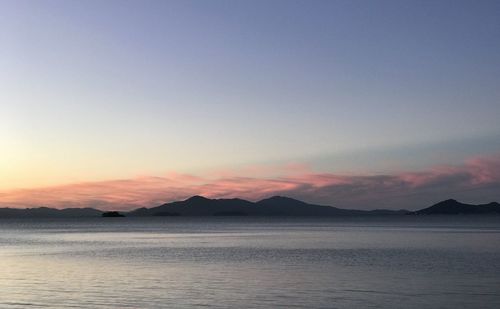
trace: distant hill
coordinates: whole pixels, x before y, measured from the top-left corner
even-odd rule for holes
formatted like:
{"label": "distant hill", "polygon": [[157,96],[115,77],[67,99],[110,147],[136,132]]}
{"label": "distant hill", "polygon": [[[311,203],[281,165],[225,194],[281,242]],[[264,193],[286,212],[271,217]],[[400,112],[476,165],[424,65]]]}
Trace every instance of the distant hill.
{"label": "distant hill", "polygon": [[450,199],[443,201],[426,208],[417,211],[414,213],[419,215],[446,214],[500,214],[500,204],[496,202],[492,202],[488,204],[482,204],[476,205],[461,203],[453,199]]}
{"label": "distant hill", "polygon": [[29,208],[25,209],[9,208],[0,208],[0,218],[18,218],[20,217],[25,218],[36,217],[34,218],[47,217],[98,217],[102,215],[102,211],[96,209],[90,208],[76,208],[58,209],[43,207],[37,208]]}
{"label": "distant hill", "polygon": [[270,198],[259,201],[255,204],[255,213],[258,215],[266,215],[309,216],[321,216],[358,215],[367,214],[367,211],[353,210],[342,209],[329,206],[326,206],[310,204],[291,198],[279,196],[275,196]]}
{"label": "distant hill", "polygon": [[251,208],[254,204],[251,202],[240,199],[210,199],[200,196],[194,196],[186,200],[168,203],[152,208],[140,208],[128,213],[129,216],[180,216],[178,215],[187,216],[209,216],[217,214],[230,213],[228,212],[247,214],[251,212]]}
{"label": "distant hill", "polygon": [[[177,201],[150,208],[139,208],[124,214],[130,217],[149,216],[380,216],[413,214],[418,215],[449,214],[500,214],[500,204],[495,202],[477,205],[465,204],[452,199],[446,200],[426,208],[413,212],[405,210],[389,210],[385,209],[367,210],[358,210],[338,208],[329,206],[311,204],[298,200],[281,196],[276,196],[255,202],[236,198],[228,199],[211,199],[200,196],[194,196],[183,201]],[[11,208],[0,208],[0,218],[31,218],[60,217],[64,218],[75,217],[110,217],[122,214],[115,212],[105,212],[92,208],[78,208],[56,209],[44,207],[23,209]]]}
{"label": "distant hill", "polygon": [[127,216],[342,216],[365,215],[396,215],[409,213],[406,211],[377,210],[371,211],[355,210],[351,210],[319,205],[309,204],[292,198],[277,196],[262,200],[255,203],[241,199],[210,199],[200,196],[194,196],[186,200],[168,203],[152,208],[141,208],[130,212]]}

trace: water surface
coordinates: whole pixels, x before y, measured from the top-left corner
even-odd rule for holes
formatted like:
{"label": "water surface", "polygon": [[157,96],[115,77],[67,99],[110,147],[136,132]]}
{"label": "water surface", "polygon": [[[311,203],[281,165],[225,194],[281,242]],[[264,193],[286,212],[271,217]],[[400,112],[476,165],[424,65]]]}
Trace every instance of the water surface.
{"label": "water surface", "polygon": [[208,218],[120,218],[12,220],[0,220],[0,308],[48,307],[53,308],[275,308],[479,308],[500,308],[500,217],[420,217],[404,216],[396,218]]}

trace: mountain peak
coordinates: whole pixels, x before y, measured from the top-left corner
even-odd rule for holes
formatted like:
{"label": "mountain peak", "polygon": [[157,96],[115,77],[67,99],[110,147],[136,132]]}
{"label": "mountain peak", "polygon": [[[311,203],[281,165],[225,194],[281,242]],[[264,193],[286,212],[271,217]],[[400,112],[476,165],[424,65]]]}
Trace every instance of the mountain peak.
{"label": "mountain peak", "polygon": [[187,202],[193,202],[208,201],[209,199],[205,197],[198,195],[194,195],[196,196],[193,196],[185,200]]}
{"label": "mountain peak", "polygon": [[277,196],[272,196],[272,197],[261,200],[260,202],[276,202],[280,201],[287,202],[298,202],[305,203],[303,202],[289,197],[276,195]]}
{"label": "mountain peak", "polygon": [[416,211],[417,214],[477,214],[496,213],[500,213],[500,205],[494,202],[487,204],[474,205],[472,204],[465,204],[453,199],[449,199],[444,201],[443,201],[426,208]]}

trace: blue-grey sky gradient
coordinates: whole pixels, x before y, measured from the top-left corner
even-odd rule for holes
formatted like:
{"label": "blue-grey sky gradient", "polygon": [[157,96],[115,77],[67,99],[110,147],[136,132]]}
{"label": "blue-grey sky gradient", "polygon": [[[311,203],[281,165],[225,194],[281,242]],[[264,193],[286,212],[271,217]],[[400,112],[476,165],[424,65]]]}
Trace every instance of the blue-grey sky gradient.
{"label": "blue-grey sky gradient", "polygon": [[250,164],[281,162],[306,162],[316,171],[364,171],[370,173],[462,162],[467,156],[499,153],[500,112],[500,1],[490,1],[191,1],[10,1],[0,0],[0,134],[3,157],[0,167],[7,176],[0,180],[0,189],[157,174],[172,171],[195,173],[199,171]]}

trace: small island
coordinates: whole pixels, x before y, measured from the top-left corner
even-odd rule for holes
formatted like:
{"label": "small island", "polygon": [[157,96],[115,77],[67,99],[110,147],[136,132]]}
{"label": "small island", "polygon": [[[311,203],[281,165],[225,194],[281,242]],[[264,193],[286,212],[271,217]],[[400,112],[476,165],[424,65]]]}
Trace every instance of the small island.
{"label": "small island", "polygon": [[109,212],[104,212],[102,213],[102,217],[124,217],[126,216],[122,214],[117,211],[107,211]]}

